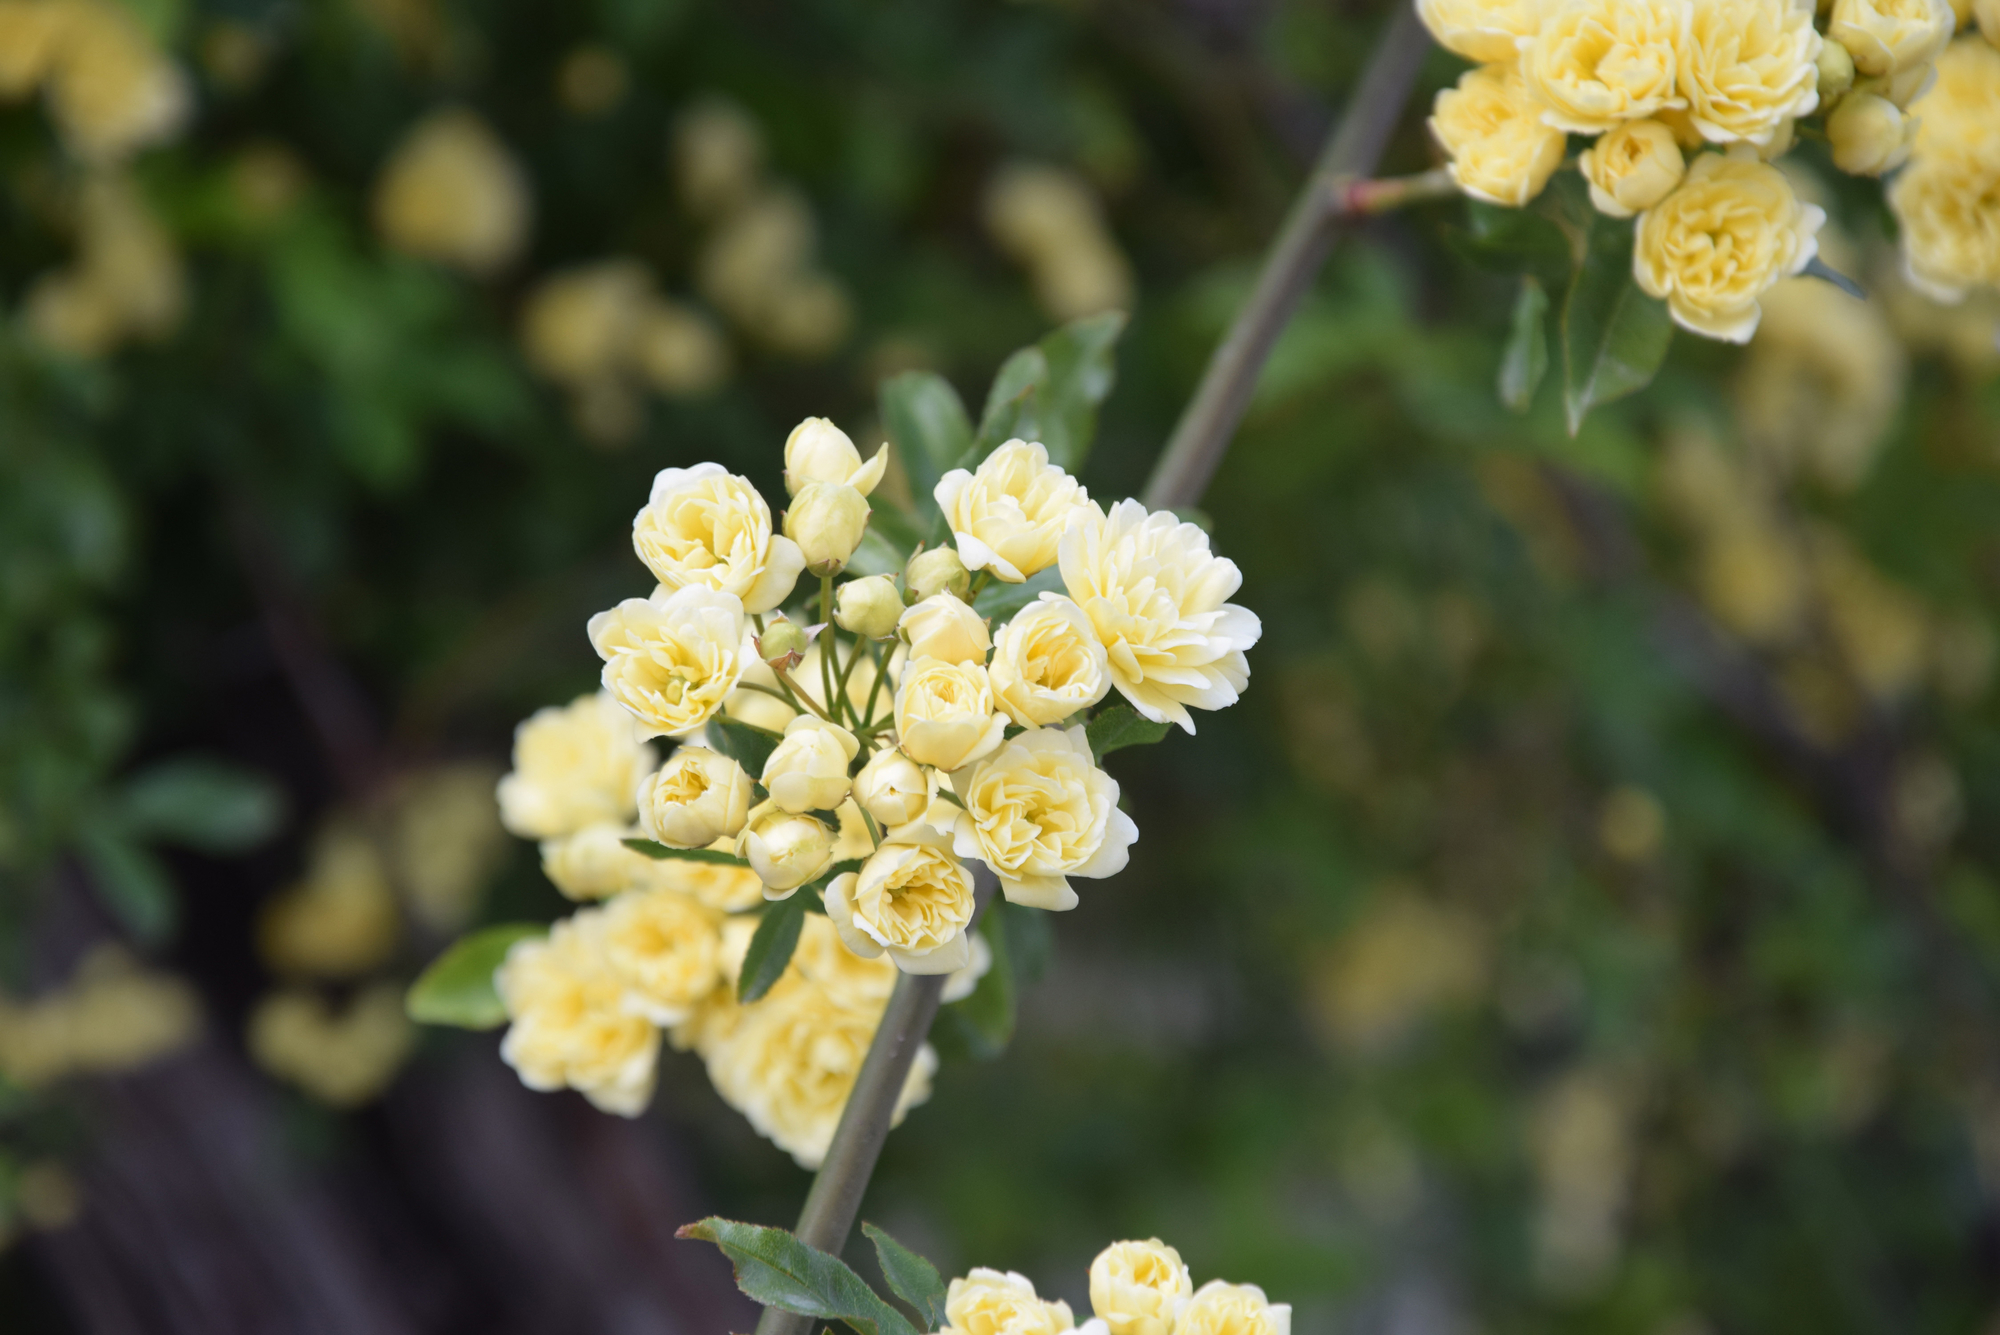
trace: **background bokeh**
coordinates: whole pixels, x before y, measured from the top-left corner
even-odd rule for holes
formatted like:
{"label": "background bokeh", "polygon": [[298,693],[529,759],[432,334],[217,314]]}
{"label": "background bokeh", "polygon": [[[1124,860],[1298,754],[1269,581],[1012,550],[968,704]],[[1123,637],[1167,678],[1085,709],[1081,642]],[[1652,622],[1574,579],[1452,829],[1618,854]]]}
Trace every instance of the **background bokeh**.
{"label": "background bokeh", "polygon": [[[808,1179],[718,1100],[692,1057],[669,1062],[653,1112],[631,1124],[519,1087],[487,1036],[411,1030],[399,1010],[407,979],[464,926],[564,911],[527,845],[500,836],[490,800],[516,720],[595,682],[583,619],[642,585],[628,530],[654,470],[715,458],[779,498],[780,445],[800,417],[827,414],[872,450],[884,376],[935,369],[976,406],[1000,360],[1059,321],[1117,306],[1133,312],[1084,482],[1103,499],[1137,491],[1388,10],[1327,0],[589,0],[5,0],[0,14],[0,899],[0,1326],[19,1331],[691,1331],[749,1327],[719,1256],[670,1232],[704,1213],[788,1223]],[[1164,1236],[1205,1276],[1260,1283],[1310,1332],[1974,1332],[2000,1312],[2000,846],[2000,734],[1990,688],[2000,583],[2000,306],[1932,307],[1900,286],[1876,193],[1827,171],[1807,184],[1836,215],[1827,253],[1871,288],[1866,305],[1801,279],[1775,292],[1751,349],[1681,340],[1657,383],[1566,437],[1554,386],[1517,417],[1493,391],[1514,286],[1480,269],[1453,203],[1374,222],[1338,252],[1283,341],[1203,511],[1266,628],[1243,706],[1110,762],[1143,830],[1129,869],[1061,917],[1008,1051],[980,1060],[946,1019],[935,1096],[894,1134],[864,1213],[954,1273],[977,1263],[1021,1270],[1081,1308],[1087,1262],[1109,1238]],[[1418,108],[1459,66],[1436,52],[1385,169],[1431,166]]]}

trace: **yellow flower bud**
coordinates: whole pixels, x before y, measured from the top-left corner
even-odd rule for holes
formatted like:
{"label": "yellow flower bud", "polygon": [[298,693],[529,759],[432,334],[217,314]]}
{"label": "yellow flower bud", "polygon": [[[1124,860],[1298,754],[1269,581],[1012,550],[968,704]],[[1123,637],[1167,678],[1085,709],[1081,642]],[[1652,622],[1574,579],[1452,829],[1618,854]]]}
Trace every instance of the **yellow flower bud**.
{"label": "yellow flower bud", "polygon": [[1883,98],[1858,91],[1844,98],[1825,126],[1836,167],[1850,175],[1879,176],[1899,166],[1909,157],[1915,126],[1894,104]]}
{"label": "yellow flower bud", "polygon": [[984,664],[991,644],[987,623],[964,600],[949,593],[940,593],[924,599],[905,610],[898,623],[898,632],[909,644],[912,657],[940,659],[947,662]]}
{"label": "yellow flower bud", "polygon": [[1204,1285],[1185,1308],[1175,1326],[1176,1335],[1290,1335],[1291,1310],[1289,1304],[1270,1304],[1261,1288],[1254,1285],[1232,1285],[1216,1279]]}
{"label": "yellow flower bud", "polygon": [[1844,46],[1837,42],[1823,42],[1817,61],[1817,89],[1822,105],[1828,105],[1851,87],[1857,74],[1853,60]]}
{"label": "yellow flower bud", "polygon": [[762,634],[755,638],[759,657],[768,665],[788,670],[798,664],[811,640],[804,629],[781,614],[771,619]]}
{"label": "yellow flower bud", "polygon": [[766,900],[781,900],[820,874],[832,860],[833,835],[825,825],[814,817],[787,812],[773,801],[762,804],[750,813],[749,821],[738,839],[737,854],[748,860],[765,887]]}
{"label": "yellow flower bud", "polygon": [[1038,1299],[1031,1280],[1017,1273],[975,1268],[965,1277],[952,1279],[946,1296],[947,1335],[1047,1335],[1073,1329],[1073,1315],[1065,1302]]}
{"label": "yellow flower bud", "polygon": [[884,828],[899,826],[918,819],[930,805],[930,784],[926,771],[898,750],[888,749],[874,755],[855,778],[853,784],[853,799]]}
{"label": "yellow flower bud", "polygon": [[1957,22],[1948,0],[1834,0],[1826,36],[1849,51],[1857,71],[1865,75],[1888,76],[1931,63],[1950,39]]}
{"label": "yellow flower bud", "polygon": [[948,546],[916,553],[907,564],[904,577],[907,598],[913,603],[947,591],[962,598],[969,589],[970,574],[956,550]]}
{"label": "yellow flower bud", "polygon": [[796,495],[809,482],[823,482],[850,486],[865,496],[871,493],[883,476],[888,460],[888,447],[886,442],[865,465],[851,439],[828,419],[810,416],[793,429],[784,448],[784,479],[788,495]]}
{"label": "yellow flower bud", "polygon": [[848,581],[836,591],[834,620],[841,627],[862,638],[879,639],[894,634],[904,609],[901,595],[892,576],[878,575]]}
{"label": "yellow flower bud", "polygon": [[848,767],[859,752],[859,742],[847,729],[809,713],[796,716],[786,727],[783,739],[768,756],[761,778],[774,803],[786,812],[832,811],[845,800],[850,786]]}
{"label": "yellow flower bud", "polygon": [[997,711],[985,668],[978,664],[958,664],[936,659],[914,658],[906,665],[896,693],[894,716],[903,751],[916,762],[948,772],[991,753],[1003,740],[1007,718]]}
{"label": "yellow flower bud", "polygon": [[705,848],[718,839],[738,835],[747,818],[751,788],[749,776],[735,760],[702,747],[684,746],[677,751],[663,769],[647,775],[638,787],[637,798],[641,825],[647,837],[672,847],[688,849]]}
{"label": "yellow flower bud", "polygon": [[1114,1242],[1096,1257],[1089,1270],[1089,1290],[1093,1313],[1107,1324],[1110,1335],[1170,1335],[1177,1315],[1193,1293],[1189,1271],[1176,1250],[1158,1240]]}
{"label": "yellow flower bud", "polygon": [[1652,207],[1669,194],[1685,173],[1685,162],[1671,129],[1655,120],[1636,120],[1621,125],[1600,137],[1581,157],[1579,167],[1589,186],[1591,201],[1598,211],[1614,218],[1627,218]]}
{"label": "yellow flower bud", "polygon": [[785,517],[784,532],[802,550],[808,572],[822,576],[839,572],[853,553],[865,532],[870,510],[864,495],[852,486],[836,483],[808,482],[798,493]]}

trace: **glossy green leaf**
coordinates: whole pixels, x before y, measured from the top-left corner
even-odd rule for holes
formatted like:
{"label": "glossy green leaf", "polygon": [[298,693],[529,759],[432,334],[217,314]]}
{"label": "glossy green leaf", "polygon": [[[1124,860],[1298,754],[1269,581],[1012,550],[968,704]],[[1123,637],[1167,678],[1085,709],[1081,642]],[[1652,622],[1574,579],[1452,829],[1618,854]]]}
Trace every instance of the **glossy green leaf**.
{"label": "glossy green leaf", "polygon": [[810,902],[806,893],[802,891],[769,905],[763,911],[744,958],[738,981],[738,1000],[747,1003],[761,999],[783,974],[796,948]]}
{"label": "glossy green leaf", "polygon": [[1042,427],[1040,407],[1041,393],[1051,374],[1047,357],[1038,345],[1018,349],[1002,365],[989,390],[976,438],[958,466],[969,468],[1011,438],[1039,439]]}
{"label": "glossy green leaf", "polygon": [[1561,334],[1564,370],[1564,396],[1569,433],[1575,436],[1591,408],[1629,394],[1651,382],[1671,343],[1672,325],[1664,304],[1640,291],[1632,275],[1632,226],[1607,219],[1593,229],[1585,256],[1571,282],[1563,313]]}
{"label": "glossy green leaf", "polygon": [[939,477],[958,463],[972,445],[974,431],[963,403],[949,382],[932,373],[911,371],[884,379],[877,395],[882,424],[910,481],[910,489],[919,512],[927,516],[936,512],[932,492]]}
{"label": "glossy green leaf", "polygon": [[1123,312],[1109,311],[1066,324],[1039,342],[1047,367],[1046,381],[1038,393],[1039,434],[1052,462],[1069,471],[1076,472],[1086,459],[1095,434],[1097,410],[1113,388],[1115,376],[1115,348],[1128,320]]}
{"label": "glossy green leaf", "polygon": [[183,756],[147,768],[125,784],[116,808],[126,831],[135,838],[175,843],[211,854],[239,853],[257,846],[276,834],[286,812],[282,793],[270,780],[237,766],[207,758]]}
{"label": "glossy green leaf", "polygon": [[1468,228],[1448,234],[1450,247],[1466,262],[1484,271],[1510,275],[1531,272],[1550,282],[1560,283],[1572,268],[1574,252],[1562,229],[1543,214],[1469,201],[1467,207]]}
{"label": "glossy green leaf", "polygon": [[843,1261],[806,1244],[788,1231],[711,1217],[683,1227],[676,1234],[683,1239],[707,1241],[719,1247],[731,1261],[739,1289],[759,1304],[822,1319],[843,1321],[862,1335],[920,1335],[907,1319],[876,1293]]}
{"label": "glossy green leaf", "polygon": [[1107,708],[1089,720],[1085,730],[1093,753],[1100,763],[1109,754],[1125,747],[1157,743],[1164,739],[1172,725],[1164,722],[1156,723],[1146,719],[1128,704],[1118,703]]}
{"label": "glossy green leaf", "polygon": [[622,840],[624,846],[643,855],[657,860],[674,859],[746,868],[749,864],[745,859],[723,851],[714,849],[680,849],[649,840],[633,838]]}
{"label": "glossy green leaf", "polygon": [[886,1232],[865,1221],[862,1225],[863,1234],[874,1244],[878,1263],[892,1292],[916,1310],[925,1330],[942,1329],[946,1323],[945,1308],[947,1288],[935,1266],[925,1258],[906,1247]]}
{"label": "glossy green leaf", "polygon": [[768,758],[780,739],[777,735],[719,713],[709,721],[704,735],[709,747],[736,760],[753,779],[760,777]]}
{"label": "glossy green leaf", "polygon": [[995,580],[982,589],[973,604],[975,611],[996,627],[1004,624],[1022,609],[1039,598],[1042,592],[1063,592],[1065,588],[1058,567],[1050,566],[1016,585]]}
{"label": "glossy green leaf", "polygon": [[1549,365],[1545,319],[1549,300],[1540,282],[1531,275],[1524,276],[1513,314],[1509,338],[1504,350],[1498,378],[1498,391],[1501,402],[1513,411],[1526,413]]}
{"label": "glossy green leaf", "polygon": [[118,828],[102,824],[85,827],[77,848],[99,899],[139,942],[156,945],[169,937],[179,915],[172,882],[160,860]]}
{"label": "glossy green leaf", "polygon": [[497,1027],[506,1021],[505,1009],[494,985],[494,974],[515,942],[545,934],[545,926],[533,923],[505,923],[480,929],[460,938],[435,958],[410,987],[406,996],[406,1011],[417,1022],[479,1030]]}

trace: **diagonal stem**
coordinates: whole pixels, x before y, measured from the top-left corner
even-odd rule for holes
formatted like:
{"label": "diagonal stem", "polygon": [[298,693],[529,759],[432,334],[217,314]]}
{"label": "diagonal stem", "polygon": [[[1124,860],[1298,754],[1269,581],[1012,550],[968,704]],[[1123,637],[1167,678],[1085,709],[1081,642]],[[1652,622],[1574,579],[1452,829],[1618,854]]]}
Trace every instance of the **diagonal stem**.
{"label": "diagonal stem", "polygon": [[1355,208],[1352,196],[1359,183],[1372,174],[1404,109],[1430,41],[1411,5],[1402,3],[1377,47],[1362,80],[1270,250],[1254,290],[1210,360],[1199,385],[1145,489],[1143,501],[1154,510],[1190,505],[1206,490],[1247,407],[1259,375],[1273,347],[1323,263],[1342,221],[1370,210]]}

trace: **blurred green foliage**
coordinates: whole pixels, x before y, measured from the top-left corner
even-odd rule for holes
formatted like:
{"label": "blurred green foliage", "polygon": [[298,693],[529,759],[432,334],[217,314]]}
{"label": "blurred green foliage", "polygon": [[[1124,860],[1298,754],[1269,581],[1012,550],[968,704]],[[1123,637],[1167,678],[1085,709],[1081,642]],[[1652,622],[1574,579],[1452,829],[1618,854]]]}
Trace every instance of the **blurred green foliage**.
{"label": "blurred green foliage", "polygon": [[[1298,1306],[1296,1330],[1967,1332],[1995,1312],[2000,1090],[1993,987],[2000,976],[2000,733],[1976,650],[2000,595],[2000,386],[1994,364],[1900,325],[1916,357],[1872,471],[1846,491],[1780,474],[1768,506],[1783,533],[1832,531],[1927,617],[1930,666],[1886,693],[1863,690],[1821,603],[1789,641],[1731,630],[1661,475],[1674,441],[1697,435],[1760,477],[1737,407],[1752,353],[1679,339],[1658,382],[1565,433],[1561,376],[1514,371],[1518,415],[1496,394],[1518,289],[1465,261],[1481,212],[1441,204],[1375,224],[1336,257],[1277,350],[1228,463],[1202,507],[1266,628],[1246,703],[1188,738],[1111,757],[1144,833],[1126,874],[1091,888],[1045,943],[1004,915],[1005,950],[1040,978],[949,1034],[935,1098],[894,1135],[867,1212],[940,1265],[1021,1268],[1080,1308],[1087,1260],[1111,1237],[1166,1237],[1201,1275],[1256,1282]],[[862,432],[971,437],[931,372],[973,406],[1006,357],[1058,323],[982,223],[986,182],[1019,157],[1068,166],[1100,199],[1139,292],[1084,480],[1103,499],[1136,492],[1382,14],[1316,3],[594,3],[194,0],[145,12],[198,85],[192,127],[131,168],[187,266],[187,314],[168,336],[84,359],[51,350],[15,319],[0,343],[0,933],[17,991],[51,870],[73,851],[135,936],[165,940],[178,910],[204,924],[172,947],[230,1019],[258,976],[247,909],[200,902],[212,864],[154,851],[174,840],[210,854],[256,843],[284,809],[243,767],[282,779],[297,834],[394,768],[461,752],[498,758],[518,717],[593,682],[584,617],[640,587],[627,529],[655,469],[715,458],[776,496],[784,433],[809,412]],[[719,94],[760,127],[767,168],[810,199],[821,262],[853,300],[852,332],[822,360],[780,355],[731,327],[734,377],[704,397],[653,400],[621,449],[592,443],[519,350],[520,311],[538,280],[561,267],[627,255],[676,298],[698,301],[702,225],[676,193],[667,150],[674,117]],[[517,155],[535,199],[531,243],[513,266],[477,280],[385,247],[369,205],[376,172],[419,114],[470,105]],[[0,108],[0,271],[10,307],[73,250],[71,195],[84,177],[32,101]],[[721,1214],[787,1222],[805,1183],[679,1060],[662,1077],[665,1119],[694,1144]],[[563,62],[585,44],[614,53],[629,77],[622,97],[586,115],[558,94]],[[488,920],[553,916],[558,903],[522,855],[493,890]],[[263,205],[243,176],[277,145],[297,180]],[[1848,196],[1840,221],[1865,259],[1886,222]],[[1415,107],[1390,153],[1395,171],[1428,165]],[[291,836],[255,873],[275,890],[303,857]],[[354,718],[298,653],[360,685]],[[41,1116],[7,1093],[0,1114],[18,1129]],[[918,484],[948,461],[905,457]]]}

